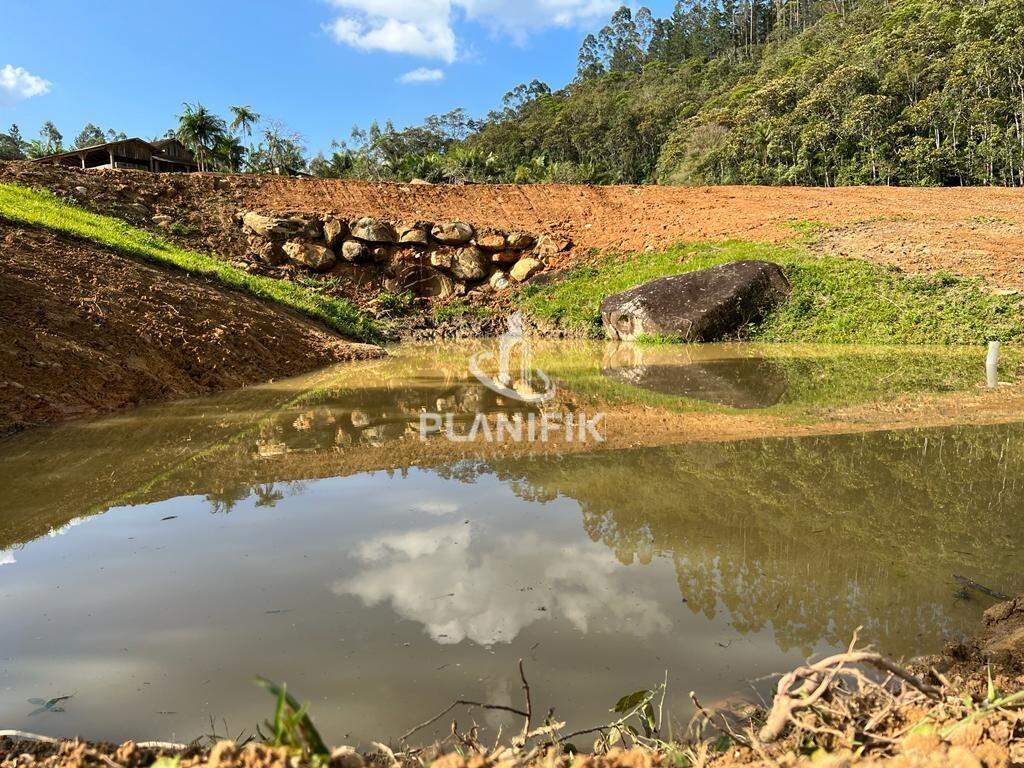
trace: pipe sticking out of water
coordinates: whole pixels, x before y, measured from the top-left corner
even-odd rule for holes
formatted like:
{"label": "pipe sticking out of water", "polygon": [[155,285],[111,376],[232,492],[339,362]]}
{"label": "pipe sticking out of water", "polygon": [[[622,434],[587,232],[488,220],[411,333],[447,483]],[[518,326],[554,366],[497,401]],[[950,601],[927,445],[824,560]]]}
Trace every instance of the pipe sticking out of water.
{"label": "pipe sticking out of water", "polygon": [[988,388],[993,389],[998,386],[998,366],[1000,351],[1000,341],[989,341],[988,350],[986,361],[986,378]]}

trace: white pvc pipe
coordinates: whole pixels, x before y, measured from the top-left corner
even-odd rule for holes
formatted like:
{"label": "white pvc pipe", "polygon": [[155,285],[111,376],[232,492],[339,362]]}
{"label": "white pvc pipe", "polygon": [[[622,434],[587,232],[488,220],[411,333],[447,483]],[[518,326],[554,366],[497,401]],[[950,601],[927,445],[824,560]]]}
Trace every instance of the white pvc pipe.
{"label": "white pvc pipe", "polygon": [[988,388],[993,389],[998,386],[998,366],[1000,351],[1000,341],[990,341],[988,347],[988,351],[986,359],[986,379]]}

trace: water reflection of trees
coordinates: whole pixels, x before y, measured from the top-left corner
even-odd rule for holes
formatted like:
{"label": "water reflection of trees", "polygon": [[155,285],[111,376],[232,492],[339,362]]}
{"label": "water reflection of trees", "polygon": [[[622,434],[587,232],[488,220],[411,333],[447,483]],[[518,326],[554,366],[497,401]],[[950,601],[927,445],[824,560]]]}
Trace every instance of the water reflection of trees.
{"label": "water reflection of trees", "polygon": [[[491,467],[526,499],[541,500],[563,495],[579,501],[587,536],[610,547],[622,563],[645,563],[660,555],[674,562],[680,591],[692,610],[710,617],[725,608],[739,631],[748,632],[771,626],[781,646],[809,651],[814,642],[844,643],[857,627],[892,653],[938,644],[977,613],[956,606],[950,574],[966,571],[1007,591],[1024,588],[1018,560],[1024,549],[1024,529],[1017,522],[1021,508],[1022,430],[1021,426],[921,431],[705,445],[566,457],[549,461],[522,460]],[[467,465],[452,473],[466,480]]]}

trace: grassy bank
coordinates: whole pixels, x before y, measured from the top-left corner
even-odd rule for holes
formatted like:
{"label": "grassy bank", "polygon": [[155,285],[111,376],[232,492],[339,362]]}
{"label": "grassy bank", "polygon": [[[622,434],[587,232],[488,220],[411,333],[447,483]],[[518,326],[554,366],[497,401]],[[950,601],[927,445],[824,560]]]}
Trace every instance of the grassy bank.
{"label": "grassy bank", "polygon": [[347,301],[323,295],[293,282],[251,274],[211,255],[183,249],[150,233],[115,218],[92,213],[64,202],[51,193],[10,184],[0,184],[0,217],[19,224],[43,227],[98,243],[128,256],[214,280],[229,288],[244,291],[257,297],[284,305],[322,322],[346,337],[362,341],[378,341],[382,337],[375,323]]}
{"label": "grassy bank", "polygon": [[522,288],[515,300],[532,316],[579,332],[600,335],[599,305],[605,297],[659,277],[679,274],[741,259],[764,259],[781,264],[793,286],[791,297],[761,325],[747,328],[747,338],[769,342],[801,342],[831,344],[978,344],[989,340],[1018,341],[1024,336],[1024,314],[1019,296],[990,294],[981,280],[938,274],[914,277],[890,268],[852,259],[813,256],[800,244],[773,245],[765,243],[730,241],[713,243],[683,243],[663,252],[605,256],[594,263],[568,271],[554,282]]}

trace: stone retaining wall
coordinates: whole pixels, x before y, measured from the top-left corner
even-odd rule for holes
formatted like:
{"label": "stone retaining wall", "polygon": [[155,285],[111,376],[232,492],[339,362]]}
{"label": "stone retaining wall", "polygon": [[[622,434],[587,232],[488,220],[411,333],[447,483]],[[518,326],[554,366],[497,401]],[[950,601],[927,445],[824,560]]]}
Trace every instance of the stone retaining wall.
{"label": "stone retaining wall", "polygon": [[496,292],[525,281],[544,269],[546,259],[571,248],[571,242],[550,235],[538,236],[528,232],[478,228],[464,221],[425,222],[415,221],[396,222],[372,217],[347,219],[331,214],[267,214],[254,211],[239,211],[234,218],[246,236],[251,257],[265,264],[275,266],[290,262],[312,272],[325,275],[351,273],[352,268],[362,268],[380,278],[384,286],[391,290],[410,290],[421,297],[440,298],[476,291]]}

